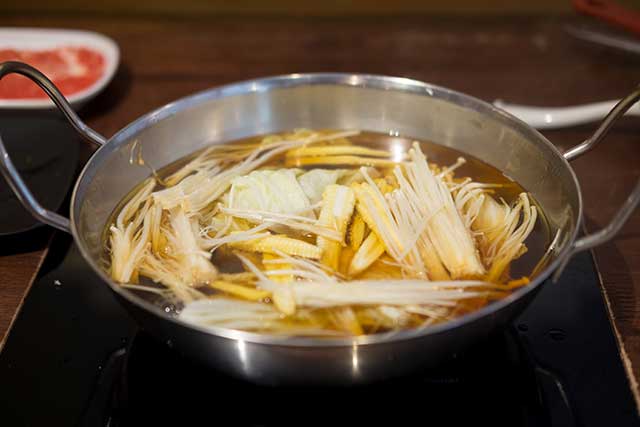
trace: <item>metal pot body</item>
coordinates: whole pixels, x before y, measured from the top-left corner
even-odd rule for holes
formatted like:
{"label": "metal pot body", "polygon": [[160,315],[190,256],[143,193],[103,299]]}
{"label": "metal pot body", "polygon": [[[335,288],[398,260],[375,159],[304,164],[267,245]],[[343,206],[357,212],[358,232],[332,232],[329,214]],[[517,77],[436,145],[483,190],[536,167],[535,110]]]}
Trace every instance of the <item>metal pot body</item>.
{"label": "metal pot body", "polygon": [[239,379],[270,386],[290,385],[341,386],[370,383],[405,376],[435,367],[454,354],[463,351],[468,346],[498,331],[524,310],[535,295],[535,291],[524,295],[502,309],[494,311],[473,321],[462,322],[456,327],[410,337],[387,337],[374,343],[363,344],[355,341],[341,345],[307,345],[282,341],[275,343],[257,342],[249,337],[215,334],[175,322],[133,303],[118,292],[116,296],[139,325],[169,347],[190,358],[210,368]]}
{"label": "metal pot body", "polygon": [[[82,254],[97,273],[96,285],[108,285],[144,328],[177,350],[228,374],[255,382],[269,384],[347,384],[375,381],[409,373],[415,369],[436,364],[444,357],[486,336],[497,328],[502,327],[526,307],[541,286],[553,286],[549,276],[567,261],[572,252],[599,242],[586,243],[581,247],[575,240],[582,213],[582,204],[579,185],[567,159],[543,136],[522,122],[491,105],[461,93],[408,79],[363,75],[331,74],[292,75],[249,81],[213,89],[176,101],[138,119],[105,142],[88,162],[77,182],[72,196],[70,229]],[[526,188],[539,203],[547,219],[554,242],[548,267],[528,286],[493,304],[453,321],[426,328],[343,339],[319,339],[274,336],[215,328],[205,329],[187,324],[144,301],[112,281],[102,267],[104,229],[109,217],[121,199],[151,173],[149,167],[158,169],[207,145],[255,135],[288,130],[299,127],[367,130],[431,141],[468,153],[499,169]],[[98,136],[67,111],[68,116],[89,140],[104,143]],[[139,149],[146,165],[141,167],[135,160]],[[54,89],[49,92],[55,100],[59,96]]]}

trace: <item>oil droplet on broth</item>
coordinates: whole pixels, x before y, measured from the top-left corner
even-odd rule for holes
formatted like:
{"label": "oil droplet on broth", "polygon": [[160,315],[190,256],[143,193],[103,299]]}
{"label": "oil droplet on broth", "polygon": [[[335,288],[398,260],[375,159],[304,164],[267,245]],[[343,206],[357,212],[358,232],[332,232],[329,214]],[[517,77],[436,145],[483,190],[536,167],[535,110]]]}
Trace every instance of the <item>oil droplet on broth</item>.
{"label": "oil droplet on broth", "polygon": [[163,306],[163,311],[168,314],[175,314],[177,311],[177,307],[174,305],[176,304],[168,303]]}

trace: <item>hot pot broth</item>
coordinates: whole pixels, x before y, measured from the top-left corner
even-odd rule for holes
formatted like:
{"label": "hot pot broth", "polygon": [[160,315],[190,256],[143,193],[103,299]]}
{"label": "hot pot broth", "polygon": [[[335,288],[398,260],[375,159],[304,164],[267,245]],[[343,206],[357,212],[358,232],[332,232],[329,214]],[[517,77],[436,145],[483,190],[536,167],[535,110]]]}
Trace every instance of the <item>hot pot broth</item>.
{"label": "hot pot broth", "polygon": [[112,279],[181,318],[197,325],[296,335],[356,335],[423,326],[446,321],[482,307],[527,284],[540,268],[549,242],[548,229],[540,210],[523,188],[496,169],[464,153],[432,143],[369,132],[318,131],[300,130],[286,133],[254,137],[210,147],[172,163],[135,188],[116,209],[105,232],[106,266]]}

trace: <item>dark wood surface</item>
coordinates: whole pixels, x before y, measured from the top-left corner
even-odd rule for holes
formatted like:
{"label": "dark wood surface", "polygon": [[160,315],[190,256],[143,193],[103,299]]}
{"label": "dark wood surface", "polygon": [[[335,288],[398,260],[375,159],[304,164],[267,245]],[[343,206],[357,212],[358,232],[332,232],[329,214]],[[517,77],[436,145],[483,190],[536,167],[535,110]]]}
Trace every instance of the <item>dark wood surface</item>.
{"label": "dark wood surface", "polygon": [[[469,93],[485,100],[502,99],[526,104],[557,106],[619,98],[629,92],[640,80],[640,56],[615,52],[576,41],[564,31],[564,26],[576,20],[570,17],[484,17],[478,18],[414,17],[321,19],[241,17],[200,17],[173,19],[112,16],[95,17],[83,15],[34,17],[0,15],[0,25],[65,27],[95,30],[113,37],[122,49],[122,64],[112,84],[81,113],[90,125],[103,134],[109,136],[138,116],[175,99],[212,86],[260,76],[307,71],[340,71],[385,74],[415,78]],[[594,231],[607,223],[640,176],[640,120],[628,118],[616,127],[601,147],[573,163],[583,188],[588,228]],[[615,325],[636,377],[640,372],[640,211],[633,215],[616,240],[598,249],[596,255]],[[4,334],[44,253],[42,249],[15,255],[0,256],[0,337]],[[567,148],[590,136],[595,126],[583,126],[565,130],[544,133],[560,147]]]}

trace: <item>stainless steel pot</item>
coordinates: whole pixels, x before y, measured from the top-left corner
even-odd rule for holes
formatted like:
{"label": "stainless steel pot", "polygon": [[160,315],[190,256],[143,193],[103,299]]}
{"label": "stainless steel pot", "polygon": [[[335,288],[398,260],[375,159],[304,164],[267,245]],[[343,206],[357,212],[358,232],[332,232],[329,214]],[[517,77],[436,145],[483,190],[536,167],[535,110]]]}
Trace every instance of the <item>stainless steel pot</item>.
{"label": "stainless steel pot", "polygon": [[[169,345],[226,373],[255,382],[273,384],[296,383],[346,384],[373,381],[408,373],[417,368],[438,363],[444,357],[504,326],[528,304],[542,286],[553,286],[551,275],[560,273],[564,265],[574,253],[591,248],[613,237],[640,201],[640,182],[609,225],[596,233],[577,239],[583,208],[579,184],[568,162],[590,150],[602,140],[614,122],[640,98],[640,88],[634,91],[612,110],[592,138],[562,153],[537,131],[512,116],[485,102],[451,90],[404,78],[350,74],[296,74],[248,81],[207,90],[171,103],[138,119],[108,139],[87,127],[77,116],[57,89],[41,73],[24,64],[9,62],[0,65],[0,77],[14,72],[29,77],[44,89],[81,135],[99,147],[79,176],[72,195],[69,220],[40,206],[21,179],[4,147],[0,142],[0,166],[3,174],[27,209],[41,221],[72,234],[82,255],[96,273],[96,281],[87,286],[108,286],[143,327]],[[208,144],[300,127],[346,129],[359,129],[397,134],[431,141],[469,153],[499,169],[529,190],[545,212],[553,235],[557,234],[548,266],[532,283],[504,299],[458,319],[427,328],[341,339],[319,339],[275,336],[224,329],[206,329],[187,324],[140,299],[111,280],[98,262],[103,248],[101,238],[106,221],[116,205],[133,187],[149,175],[149,170],[130,161],[132,149],[136,146],[143,151],[145,162],[158,169]]]}

